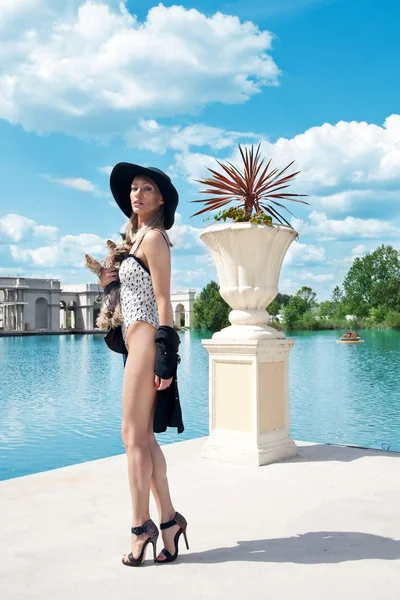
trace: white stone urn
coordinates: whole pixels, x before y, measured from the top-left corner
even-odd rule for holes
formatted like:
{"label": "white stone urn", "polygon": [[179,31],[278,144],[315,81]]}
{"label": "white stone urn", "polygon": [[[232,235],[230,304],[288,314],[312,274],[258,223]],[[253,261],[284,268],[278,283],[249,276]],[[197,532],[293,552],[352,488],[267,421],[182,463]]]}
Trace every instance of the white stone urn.
{"label": "white stone urn", "polygon": [[229,315],[231,325],[214,334],[212,339],[280,339],[285,338],[284,334],[269,326],[268,322],[270,317],[266,309],[278,294],[278,284],[281,267],[288,247],[299,234],[291,228],[283,225],[265,226],[246,222],[214,224],[206,227],[200,236],[210,250],[217,269],[220,287],[220,294],[232,309]]}

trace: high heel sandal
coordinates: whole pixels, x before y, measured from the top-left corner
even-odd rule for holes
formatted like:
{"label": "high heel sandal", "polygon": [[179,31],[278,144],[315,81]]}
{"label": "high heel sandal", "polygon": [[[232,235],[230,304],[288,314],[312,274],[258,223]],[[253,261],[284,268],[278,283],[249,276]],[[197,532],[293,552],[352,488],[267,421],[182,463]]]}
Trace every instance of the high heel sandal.
{"label": "high heel sandal", "polygon": [[153,552],[154,562],[156,562],[156,548],[157,540],[159,535],[159,531],[155,523],[150,519],[141,526],[131,528],[131,533],[138,536],[146,533],[149,537],[144,543],[141,552],[140,556],[136,559],[131,552],[127,557],[129,562],[125,562],[124,557],[121,562],[126,566],[141,566],[145,559],[146,549],[148,544],[152,542],[153,548]]}
{"label": "high heel sandal", "polygon": [[175,561],[178,555],[178,543],[182,532],[184,536],[187,549],[189,550],[189,546],[186,532],[187,526],[187,521],[180,513],[176,512],[174,517],[171,521],[160,524],[160,530],[164,530],[173,526],[177,524],[180,528],[175,535],[174,539],[174,543],[175,551],[173,555],[165,548],[162,549],[162,552],[166,558],[163,560],[156,559],[156,562],[161,564]]}

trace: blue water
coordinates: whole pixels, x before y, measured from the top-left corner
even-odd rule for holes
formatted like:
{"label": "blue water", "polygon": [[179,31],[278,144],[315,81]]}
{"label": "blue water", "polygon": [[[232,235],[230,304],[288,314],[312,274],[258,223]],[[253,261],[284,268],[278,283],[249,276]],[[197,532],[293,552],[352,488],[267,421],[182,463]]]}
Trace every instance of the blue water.
{"label": "blue water", "polygon": [[[121,356],[109,351],[101,335],[69,335],[61,336],[0,337],[0,479],[7,479],[125,452],[120,435],[123,364]],[[400,330],[362,331],[365,343],[352,345],[336,344],[337,332],[296,332],[286,335],[297,341],[290,355],[291,435],[296,440],[350,444],[381,448],[383,444],[390,444],[390,450],[400,451]],[[178,373],[179,387],[186,431],[179,435],[173,429],[157,436],[160,443],[168,443],[208,435],[208,356],[200,341],[211,336],[209,331],[181,331],[180,354],[182,358]]]}

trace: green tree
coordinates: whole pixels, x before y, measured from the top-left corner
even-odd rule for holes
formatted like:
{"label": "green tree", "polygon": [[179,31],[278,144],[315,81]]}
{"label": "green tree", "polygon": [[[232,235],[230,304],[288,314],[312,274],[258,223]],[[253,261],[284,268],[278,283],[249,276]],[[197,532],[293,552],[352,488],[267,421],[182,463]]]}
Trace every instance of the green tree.
{"label": "green tree", "polygon": [[302,315],[301,319],[301,323],[303,327],[309,330],[314,330],[319,329],[319,322],[317,318],[316,317],[315,313],[309,310],[308,310]]}
{"label": "green tree", "polygon": [[342,303],[344,296],[343,292],[339,286],[337,285],[336,285],[333,290],[332,293],[332,302],[336,304],[336,305]]}
{"label": "green tree", "polygon": [[332,301],[326,300],[328,301],[322,301],[319,305],[319,316],[323,318],[327,317],[328,318],[332,318],[335,316],[336,310],[336,306],[334,302]]}
{"label": "green tree", "polygon": [[400,312],[395,311],[391,310],[388,310],[384,323],[385,326],[388,327],[396,328],[400,328]]}
{"label": "green tree", "polygon": [[343,319],[348,312],[343,291],[337,284],[333,289],[331,298],[332,304],[332,313],[330,318]]}
{"label": "green tree", "polygon": [[217,331],[230,325],[228,318],[229,313],[231,309],[219,293],[219,285],[214,281],[210,281],[202,290],[199,296],[195,301],[193,305],[193,316],[194,314],[193,325],[194,328],[204,328],[213,331]]}
{"label": "green tree", "polygon": [[316,294],[310,287],[306,286],[302,286],[302,287],[296,294],[296,296],[303,300],[306,304],[307,310],[310,310],[317,305],[316,298]]}
{"label": "green tree", "polygon": [[276,299],[279,303],[281,306],[285,306],[289,301],[291,297],[291,295],[287,294],[278,293],[276,297]]}
{"label": "green tree", "polygon": [[276,316],[279,313],[283,306],[287,304],[291,297],[291,295],[278,293],[276,297],[267,308],[268,313],[272,316]]}
{"label": "green tree", "polygon": [[303,315],[317,305],[316,298],[316,293],[309,287],[303,286],[295,295],[291,297],[283,309],[283,319],[285,327],[289,329],[293,328],[295,323],[301,321]]}
{"label": "green tree", "polygon": [[271,303],[266,309],[271,316],[276,316],[279,312],[281,309],[281,307],[275,298]]}
{"label": "green tree", "polygon": [[391,246],[382,245],[374,251],[363,257],[356,258],[344,281],[345,301],[349,312],[359,317],[367,317],[372,308],[384,307],[388,310],[400,311],[400,253]]}
{"label": "green tree", "polygon": [[307,305],[304,299],[300,298],[299,296],[295,295],[290,300],[287,304],[283,309],[283,320],[285,327],[289,328],[293,328],[294,324],[300,320],[302,316],[308,309]]}
{"label": "green tree", "polygon": [[369,317],[372,323],[376,324],[380,324],[384,322],[388,311],[385,307],[379,306],[377,307],[372,307],[369,312]]}

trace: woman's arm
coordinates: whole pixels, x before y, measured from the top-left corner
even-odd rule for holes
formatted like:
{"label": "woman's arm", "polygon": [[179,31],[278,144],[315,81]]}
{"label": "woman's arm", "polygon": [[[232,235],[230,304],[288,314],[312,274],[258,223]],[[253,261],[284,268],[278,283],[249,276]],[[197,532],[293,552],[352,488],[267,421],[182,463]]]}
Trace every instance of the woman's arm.
{"label": "woman's arm", "polygon": [[142,245],[143,252],[147,260],[151,274],[152,281],[158,309],[160,325],[173,327],[173,314],[170,296],[171,264],[171,254],[165,240],[160,232],[153,230],[147,233],[143,240]]}
{"label": "woman's arm", "polygon": [[[148,232],[143,239],[142,246],[143,252],[147,260],[151,274],[152,282],[157,304],[159,316],[160,326],[166,326],[173,327],[173,314],[170,296],[171,261],[169,249],[163,236],[157,231],[153,230]],[[169,379],[163,379],[155,374],[155,386],[157,390],[162,390],[168,388],[173,380],[173,376]]]}
{"label": "woman's arm", "polygon": [[98,279],[98,284],[103,288],[104,288],[110,283],[117,280],[118,278],[118,271],[115,269],[108,269],[104,267],[103,267],[99,278]]}

